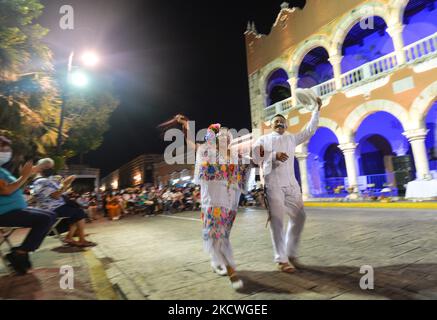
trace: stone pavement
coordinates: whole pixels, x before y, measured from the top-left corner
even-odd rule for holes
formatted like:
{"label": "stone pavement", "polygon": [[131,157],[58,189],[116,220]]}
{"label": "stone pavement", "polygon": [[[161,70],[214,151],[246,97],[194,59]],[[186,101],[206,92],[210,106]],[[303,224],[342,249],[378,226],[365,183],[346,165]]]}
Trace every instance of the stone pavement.
{"label": "stone pavement", "polygon": [[[437,212],[429,210],[371,209],[307,208],[307,222],[302,239],[301,261],[308,266],[305,270],[291,275],[278,272],[272,261],[272,248],[269,231],[265,227],[266,211],[247,209],[239,212],[233,229],[231,238],[239,271],[246,284],[245,288],[239,292],[233,291],[226,278],[220,277],[211,272],[208,258],[202,250],[199,212],[188,212],[170,216],[142,217],[128,217],[119,221],[99,223],[91,225],[92,239],[100,244],[92,250],[104,265],[108,278],[125,299],[244,299],[423,299],[437,299]],[[374,267],[375,289],[363,291],[359,285],[362,275],[359,271],[364,264]]]}
{"label": "stone pavement", "polygon": [[[33,270],[26,275],[22,276],[15,275],[0,260],[0,299],[27,300],[76,300],[117,299],[121,298],[116,293],[107,278],[102,264],[94,255],[91,250],[85,249],[66,247],[61,246],[60,241],[51,237],[47,237],[39,250],[31,255]],[[73,271],[74,278],[73,282],[73,289],[62,289],[60,283],[64,274],[59,273],[62,266],[71,266]],[[11,238],[13,245],[19,244],[27,231],[23,229],[16,232]],[[1,249],[3,253],[9,252],[5,244]]]}

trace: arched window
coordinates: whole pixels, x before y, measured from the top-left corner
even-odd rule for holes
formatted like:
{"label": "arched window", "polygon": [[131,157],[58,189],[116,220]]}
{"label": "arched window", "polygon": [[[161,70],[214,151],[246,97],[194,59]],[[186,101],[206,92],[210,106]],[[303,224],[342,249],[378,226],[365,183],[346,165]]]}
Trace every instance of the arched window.
{"label": "arched window", "polygon": [[288,78],[287,72],[282,69],[278,69],[271,73],[271,74],[268,78],[266,90],[267,97],[266,106],[270,106],[276,103],[284,100],[291,97],[291,92],[289,83],[287,82]]}

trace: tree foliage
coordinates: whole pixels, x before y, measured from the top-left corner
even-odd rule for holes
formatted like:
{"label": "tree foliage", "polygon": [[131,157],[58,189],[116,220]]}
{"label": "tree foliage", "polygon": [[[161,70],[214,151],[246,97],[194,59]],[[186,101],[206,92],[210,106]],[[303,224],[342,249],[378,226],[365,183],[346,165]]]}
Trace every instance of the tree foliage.
{"label": "tree foliage", "polygon": [[[44,7],[39,0],[0,0],[0,133],[11,137],[14,142],[15,161],[19,162],[26,158],[34,158],[40,156],[54,156],[56,148],[62,101],[60,97],[60,88],[66,75],[58,76],[61,72],[55,73],[52,62],[53,58],[52,52],[42,41],[48,30],[35,23],[35,19],[41,15]],[[110,94],[110,86],[97,85],[84,92],[71,92],[67,95],[65,124],[63,130],[64,144],[63,159],[79,154],[84,154],[99,147],[102,141],[104,132],[108,129],[108,118],[119,102]]]}
{"label": "tree foliage", "polygon": [[13,138],[16,161],[33,156],[46,153],[46,149],[53,144],[56,133],[57,120],[55,111],[59,109],[60,102],[57,87],[53,77],[52,55],[50,50],[42,41],[48,30],[35,23],[35,19],[41,15],[43,7],[38,0],[0,0],[0,128],[3,133]]}
{"label": "tree foliage", "polygon": [[84,93],[77,93],[71,96],[67,101],[67,116],[68,120],[67,139],[64,146],[68,157],[76,156],[77,155],[82,156],[91,150],[95,150],[103,143],[103,135],[109,128],[109,118],[120,102],[112,96],[110,88],[97,88],[95,87]]}

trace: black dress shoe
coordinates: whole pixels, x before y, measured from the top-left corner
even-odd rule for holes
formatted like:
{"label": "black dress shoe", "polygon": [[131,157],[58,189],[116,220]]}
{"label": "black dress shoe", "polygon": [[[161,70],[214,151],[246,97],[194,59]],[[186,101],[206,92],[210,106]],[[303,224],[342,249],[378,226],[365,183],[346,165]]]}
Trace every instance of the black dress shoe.
{"label": "black dress shoe", "polygon": [[[25,257],[25,265],[27,269],[32,269],[33,267],[29,257],[29,254],[28,253],[24,254],[18,254],[18,253],[16,254],[21,255]],[[12,252],[13,250],[14,252],[20,248],[12,248]]]}
{"label": "black dress shoe", "polygon": [[10,263],[12,267],[17,274],[22,275],[26,274],[28,269],[28,259],[26,255],[18,254],[14,251],[12,251],[12,252],[6,255],[6,258]]}

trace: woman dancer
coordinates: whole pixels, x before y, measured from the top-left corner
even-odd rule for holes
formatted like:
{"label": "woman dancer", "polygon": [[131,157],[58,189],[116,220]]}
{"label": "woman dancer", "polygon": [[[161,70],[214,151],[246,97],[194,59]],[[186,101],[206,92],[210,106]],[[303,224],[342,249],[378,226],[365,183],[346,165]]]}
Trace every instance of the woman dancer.
{"label": "woman dancer", "polygon": [[[195,183],[201,186],[201,215],[203,226],[203,238],[205,251],[210,255],[213,271],[222,276],[227,275],[233,288],[237,290],[243,287],[243,282],[237,274],[230,239],[230,233],[237,213],[240,196],[245,189],[247,182],[249,166],[242,164],[242,157],[235,153],[231,152],[230,146],[232,141],[232,135],[228,129],[223,127],[219,124],[213,124],[208,129],[205,138],[205,143],[195,146],[197,148],[195,168]],[[188,121],[184,116],[179,115],[175,117],[177,122],[183,125],[185,132],[189,132]]]}

